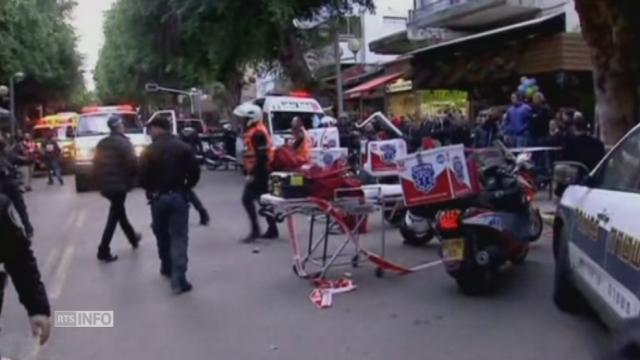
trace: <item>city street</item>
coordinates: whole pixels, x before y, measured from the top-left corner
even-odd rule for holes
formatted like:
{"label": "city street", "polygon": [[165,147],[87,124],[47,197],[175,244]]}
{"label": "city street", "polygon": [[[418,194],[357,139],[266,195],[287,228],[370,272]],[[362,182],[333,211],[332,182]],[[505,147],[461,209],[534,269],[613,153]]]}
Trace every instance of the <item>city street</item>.
{"label": "city street", "polygon": [[[0,345],[6,355],[21,359],[71,360],[152,359],[307,359],[311,360],[400,359],[408,360],[473,359],[589,359],[608,342],[610,336],[596,321],[562,314],[554,307],[551,298],[553,264],[549,230],[533,250],[526,265],[505,274],[499,291],[476,299],[463,296],[441,266],[435,266],[418,273],[403,277],[388,275],[382,279],[375,278],[372,267],[334,270],[329,277],[336,278],[350,271],[359,288],[354,292],[334,297],[334,308],[319,311],[307,298],[312,288],[308,282],[297,278],[291,271],[291,252],[284,229],[281,225],[282,240],[262,242],[254,246],[240,244],[239,239],[246,235],[248,224],[240,202],[243,179],[237,172],[206,172],[197,191],[212,214],[212,223],[208,228],[197,225],[197,213],[191,212],[190,278],[194,285],[194,292],[178,297],[172,295],[168,282],[160,276],[154,237],[151,232],[149,211],[141,191],[133,192],[127,203],[130,218],[139,231],[144,233],[143,243],[137,253],[131,250],[118,228],[112,250],[121,257],[118,262],[106,265],[95,260],[96,250],[106,217],[107,203],[95,193],[75,194],[72,178],[68,178],[66,187],[47,187],[43,179],[37,180],[34,192],[27,194],[28,206],[36,227],[34,246],[54,310],[114,310],[115,327],[103,329],[55,328],[50,343],[40,349],[30,340],[26,314],[18,303],[13,289],[9,288],[1,325]],[[399,234],[394,230],[388,240],[391,255],[412,261],[437,260],[437,249],[434,244],[421,250],[404,247]],[[374,235],[381,225],[373,222]]]}

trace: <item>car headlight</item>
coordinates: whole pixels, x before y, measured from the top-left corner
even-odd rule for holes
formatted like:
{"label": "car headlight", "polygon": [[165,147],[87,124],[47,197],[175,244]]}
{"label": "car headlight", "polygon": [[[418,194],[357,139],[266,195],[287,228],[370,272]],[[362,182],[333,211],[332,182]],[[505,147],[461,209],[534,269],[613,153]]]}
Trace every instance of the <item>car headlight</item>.
{"label": "car headlight", "polygon": [[84,161],[88,160],[92,160],[94,153],[93,149],[87,148],[76,148],[76,155],[75,153],[76,160]]}
{"label": "car headlight", "polygon": [[138,157],[140,157],[144,151],[145,150],[145,146],[144,146],[139,145],[134,147],[135,155]]}

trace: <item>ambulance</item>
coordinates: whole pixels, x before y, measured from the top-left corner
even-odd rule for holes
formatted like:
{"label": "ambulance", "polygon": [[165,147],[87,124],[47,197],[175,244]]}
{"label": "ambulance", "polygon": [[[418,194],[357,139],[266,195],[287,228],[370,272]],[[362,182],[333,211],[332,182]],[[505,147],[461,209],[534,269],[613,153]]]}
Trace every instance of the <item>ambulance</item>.
{"label": "ambulance", "polygon": [[293,92],[287,95],[272,95],[257,99],[251,102],[260,107],[263,111],[263,117],[265,125],[273,137],[274,146],[279,147],[285,145],[287,140],[292,138],[291,123],[294,117],[299,116],[303,121],[306,129],[312,129],[318,127],[322,119],[325,115],[324,111],[318,101],[313,98],[310,94],[302,92]]}
{"label": "ambulance", "polygon": [[[68,112],[47,116],[38,120],[32,130],[33,138],[39,149],[43,143],[49,136],[53,136],[62,151],[62,168],[65,173],[73,169],[73,153],[74,137],[79,115],[73,112]],[[36,158],[36,168],[41,169],[44,167],[41,158]]]}

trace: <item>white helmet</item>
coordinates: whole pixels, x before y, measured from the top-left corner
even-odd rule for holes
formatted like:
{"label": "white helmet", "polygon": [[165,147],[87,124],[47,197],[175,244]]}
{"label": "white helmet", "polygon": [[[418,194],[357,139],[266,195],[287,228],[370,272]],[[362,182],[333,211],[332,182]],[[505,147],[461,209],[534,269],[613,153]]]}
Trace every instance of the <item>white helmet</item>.
{"label": "white helmet", "polygon": [[321,121],[321,125],[324,127],[329,127],[336,126],[337,124],[337,120],[334,118],[329,116],[325,116]]}
{"label": "white helmet", "polygon": [[245,119],[246,126],[251,126],[256,123],[262,120],[262,111],[260,107],[251,103],[245,103],[235,108],[233,112],[235,116],[240,118]]}

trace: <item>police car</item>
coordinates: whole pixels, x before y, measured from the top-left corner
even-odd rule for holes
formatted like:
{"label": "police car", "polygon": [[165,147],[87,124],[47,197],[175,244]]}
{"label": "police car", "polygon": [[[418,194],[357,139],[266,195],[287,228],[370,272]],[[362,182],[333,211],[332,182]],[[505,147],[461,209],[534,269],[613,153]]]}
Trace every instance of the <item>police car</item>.
{"label": "police car", "polygon": [[626,320],[638,317],[640,310],[640,205],[640,125],[631,131],[610,151],[591,174],[576,164],[570,166],[566,181],[571,184],[565,192],[558,207],[554,224],[554,251],[556,262],[554,301],[561,310],[574,313],[584,310],[588,303],[610,327],[616,328]]}

